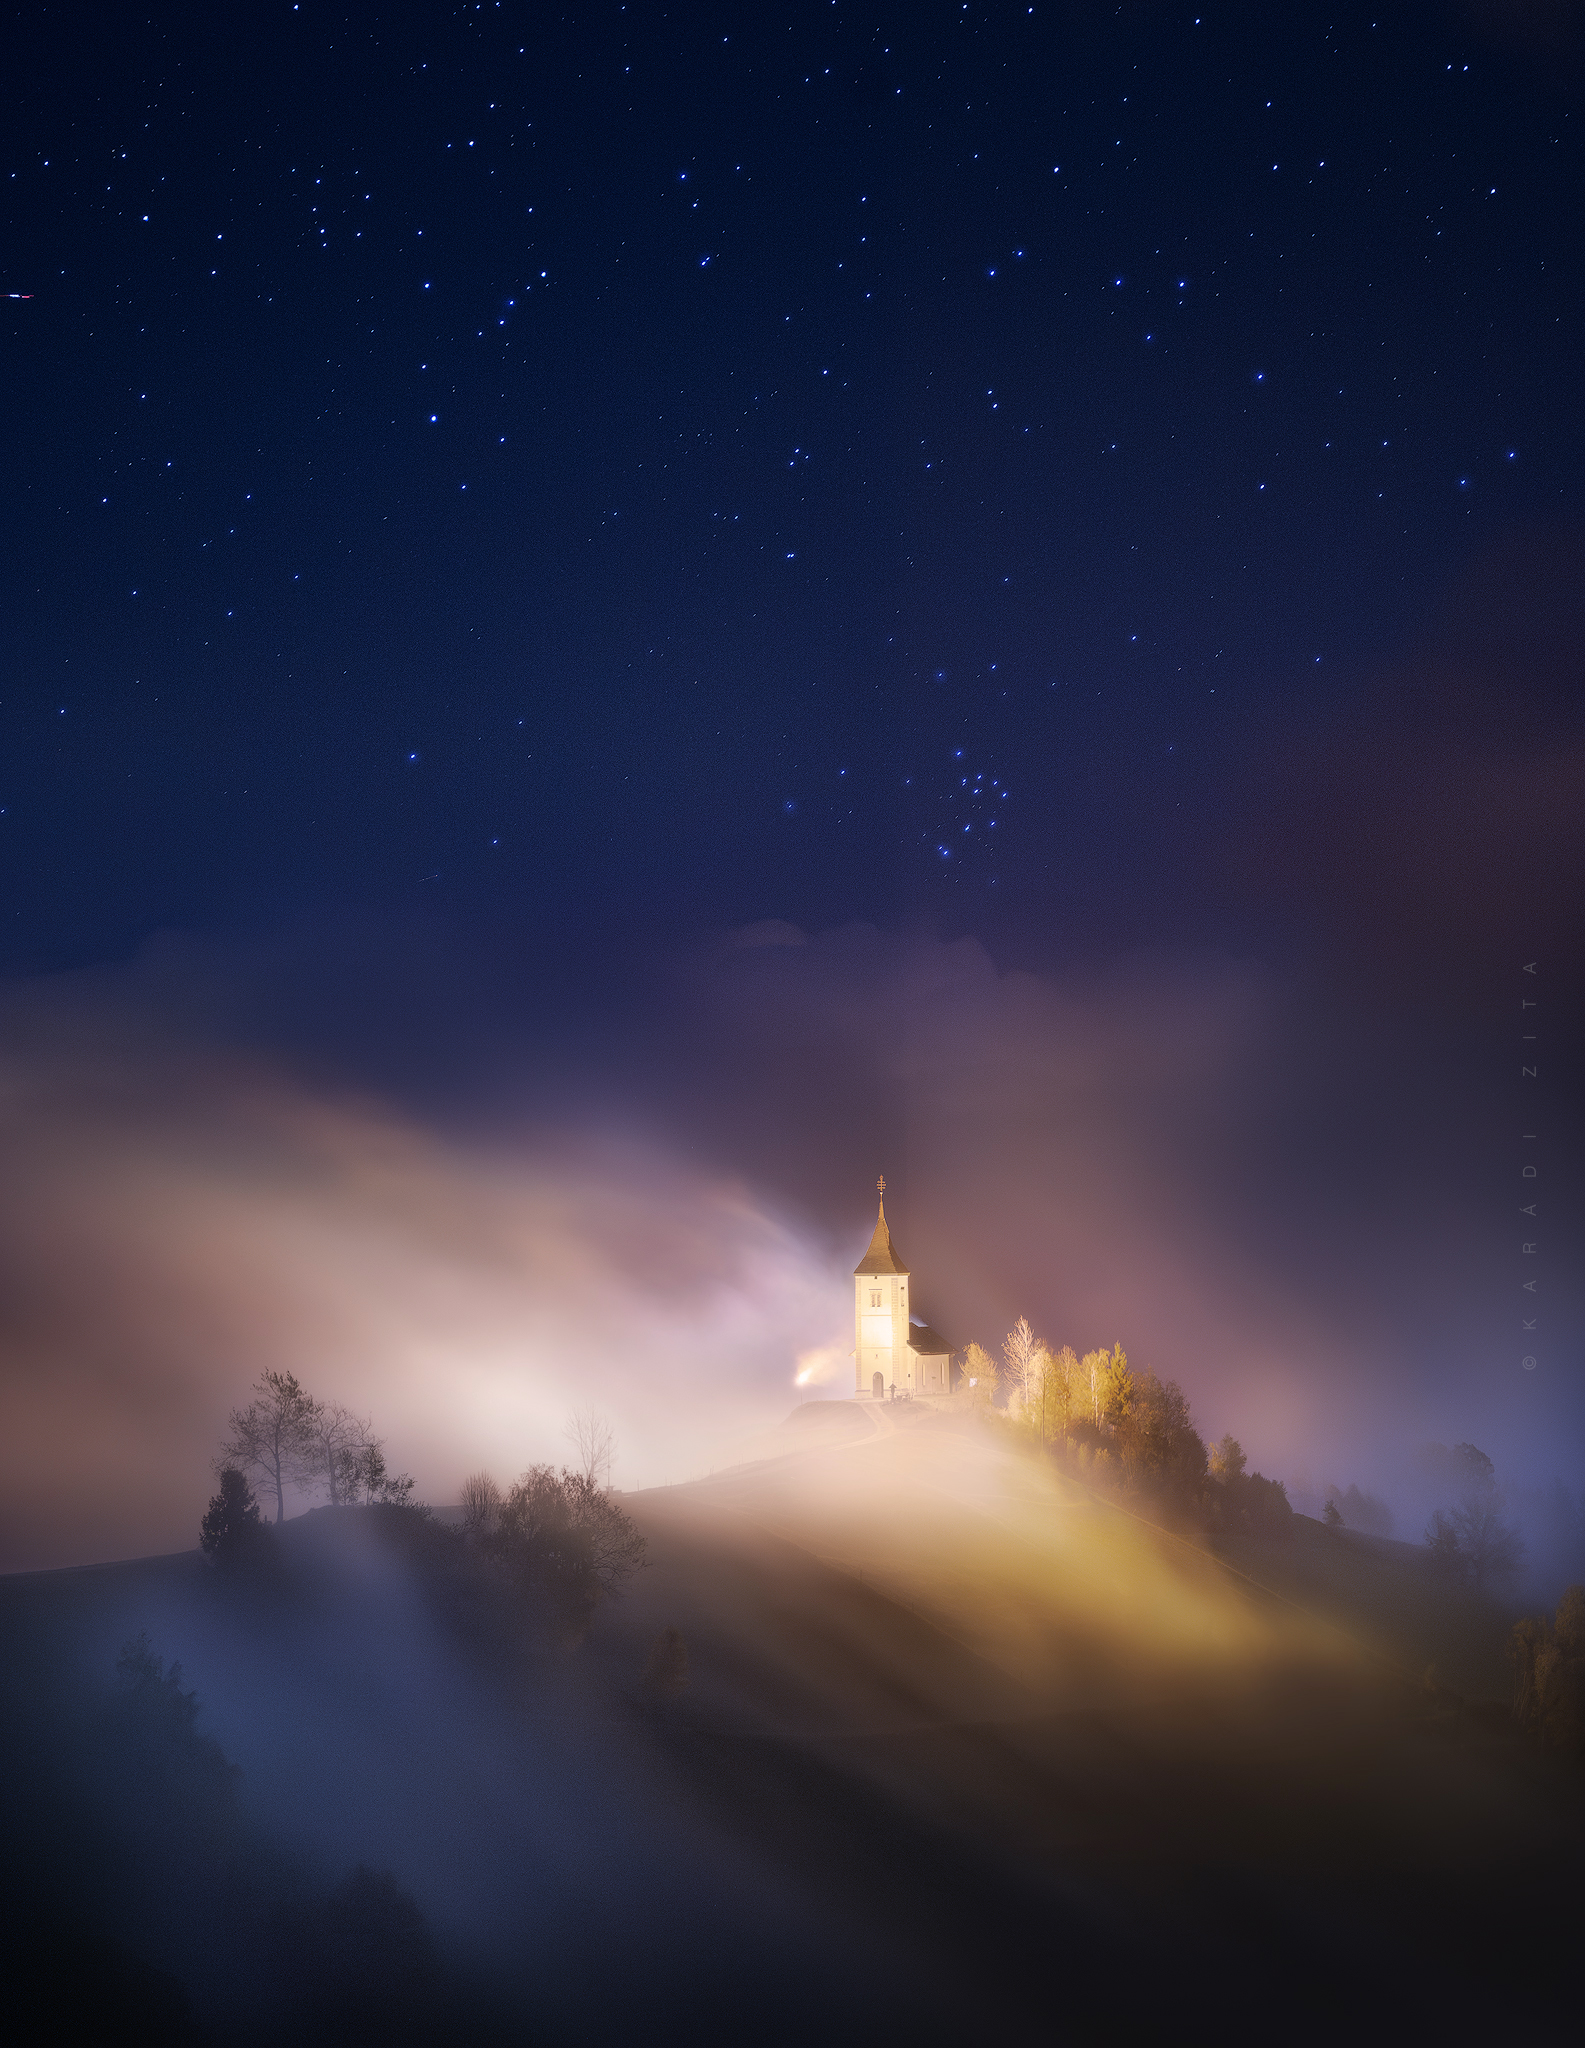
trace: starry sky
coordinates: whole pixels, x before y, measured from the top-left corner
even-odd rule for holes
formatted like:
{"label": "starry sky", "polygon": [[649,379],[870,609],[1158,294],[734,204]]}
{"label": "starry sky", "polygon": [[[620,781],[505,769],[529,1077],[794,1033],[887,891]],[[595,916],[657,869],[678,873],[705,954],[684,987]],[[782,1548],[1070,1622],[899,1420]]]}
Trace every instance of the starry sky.
{"label": "starry sky", "polygon": [[[4,180],[7,354],[6,629],[0,708],[9,961],[60,964],[132,949],[152,929],[264,918],[324,900],[523,907],[549,923],[923,917],[959,929],[1200,934],[1207,916],[1198,849],[1246,794],[1253,757],[1313,721],[1335,728],[1504,536],[1572,531],[1580,470],[1577,41],[1547,13],[984,6],[855,9],[844,1],[779,9],[477,6],[399,10],[23,10],[34,62],[12,71]],[[1223,904],[1215,937],[1250,938],[1259,906]]]}
{"label": "starry sky", "polygon": [[[1520,968],[1539,959],[1548,1032],[1577,1031],[1585,770],[1581,357],[1581,12],[1565,0],[1419,6],[496,4],[348,10],[276,0],[247,10],[25,6],[13,13],[3,134],[4,633],[0,640],[0,973],[27,1015],[139,1015],[138,1033],[243,1043],[431,1117],[615,1117],[700,1168],[734,1172],[845,1251],[880,1169],[916,1207],[913,1253],[957,1266],[947,1325],[1072,1296],[1073,1186],[1011,1268],[964,1250],[962,1202],[1042,1198],[1018,1143],[1107,1172],[1107,1129],[1126,1130],[1139,1175],[1103,1212],[1126,1238],[1146,1188],[1172,1190],[1160,1227],[1197,1218],[1330,1330],[1327,1356],[1408,1360],[1422,1435],[1483,1428],[1513,1445],[1585,1430],[1577,1376],[1520,1415],[1514,1348]],[[1543,1037],[1553,1146],[1578,1158],[1579,1080]],[[1424,1388],[1452,1355],[1495,1405],[1440,1419]],[[1087,1308],[1109,1337],[1141,1283],[1126,1259]],[[1585,1295],[1559,1254],[1567,1340],[1576,1362]],[[920,1068],[907,1036],[926,1012],[945,1035]],[[1205,1310],[1195,1369],[1212,1385],[1217,1311]],[[964,1102],[990,1103],[976,1155]]]}

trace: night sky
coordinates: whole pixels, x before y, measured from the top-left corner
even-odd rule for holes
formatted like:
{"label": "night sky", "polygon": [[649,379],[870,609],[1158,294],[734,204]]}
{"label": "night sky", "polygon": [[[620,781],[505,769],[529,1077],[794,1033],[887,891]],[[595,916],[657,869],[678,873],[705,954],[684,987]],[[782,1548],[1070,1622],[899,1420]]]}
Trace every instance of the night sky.
{"label": "night sky", "polygon": [[[0,963],[19,1002],[107,1015],[133,983],[169,1032],[243,1043],[414,1109],[620,1117],[847,1241],[880,1169],[912,1188],[925,1251],[955,1265],[959,1317],[997,1315],[926,1137],[944,1096],[879,1052],[932,1007],[962,1026],[936,1077],[981,1057],[1006,1083],[1005,1041],[943,959],[1066,993],[1097,1044],[1134,1029],[1169,1047],[1210,979],[1229,1024],[1215,1083],[1110,1077],[1091,1102],[1171,1134],[1177,1214],[1218,1226],[1316,1318],[1424,1383],[1448,1356],[1488,1404],[1414,1429],[1579,1442],[1577,1272],[1553,1255],[1572,1321],[1545,1401],[1518,1371],[1515,1250],[1521,966],[1538,960],[1553,1034],[1577,1022],[1585,736],[1582,696],[1580,13],[1564,4],[1370,9],[1040,5],[332,9],[304,2],[240,10],[22,8],[11,17],[4,151],[5,517],[0,693]],[[1003,1092],[975,1167],[960,1119],[946,1153],[975,1188],[1040,1185]],[[1542,1079],[1555,1158],[1576,1157],[1578,1087],[1554,1034]],[[1006,1285],[1064,1300],[1061,1220]],[[1057,1182],[1066,1128],[1049,1102],[1033,1144]]]}

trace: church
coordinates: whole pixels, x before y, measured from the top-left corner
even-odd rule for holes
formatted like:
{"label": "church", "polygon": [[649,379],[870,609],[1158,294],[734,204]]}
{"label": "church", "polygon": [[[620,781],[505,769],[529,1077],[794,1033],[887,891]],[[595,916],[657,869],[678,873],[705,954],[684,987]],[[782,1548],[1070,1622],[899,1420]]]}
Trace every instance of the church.
{"label": "church", "polygon": [[884,1178],[877,1183],[881,1196],[878,1219],[868,1250],[855,1269],[855,1397],[879,1399],[947,1395],[952,1389],[951,1347],[934,1329],[910,1316],[910,1272],[894,1248],[884,1212]]}

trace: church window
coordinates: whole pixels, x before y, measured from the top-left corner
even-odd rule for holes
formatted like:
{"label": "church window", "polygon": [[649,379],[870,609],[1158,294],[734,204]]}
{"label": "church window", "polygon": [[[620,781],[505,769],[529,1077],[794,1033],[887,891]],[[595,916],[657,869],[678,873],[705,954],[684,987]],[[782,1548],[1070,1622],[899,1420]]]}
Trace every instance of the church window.
{"label": "church window", "polygon": [[879,1308],[882,1304],[882,1293],[880,1289],[875,1288],[870,1290],[870,1306],[873,1308]]}

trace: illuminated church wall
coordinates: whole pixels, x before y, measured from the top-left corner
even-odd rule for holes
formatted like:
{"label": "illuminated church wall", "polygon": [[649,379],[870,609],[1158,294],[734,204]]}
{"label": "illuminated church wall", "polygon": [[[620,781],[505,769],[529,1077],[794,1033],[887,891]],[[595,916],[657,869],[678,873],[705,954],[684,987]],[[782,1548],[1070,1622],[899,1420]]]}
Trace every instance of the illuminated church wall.
{"label": "illuminated church wall", "polygon": [[878,1219],[867,1253],[855,1269],[855,1397],[864,1398],[943,1396],[951,1391],[950,1347],[929,1326],[911,1320],[911,1274],[894,1247],[884,1213],[884,1179]]}

